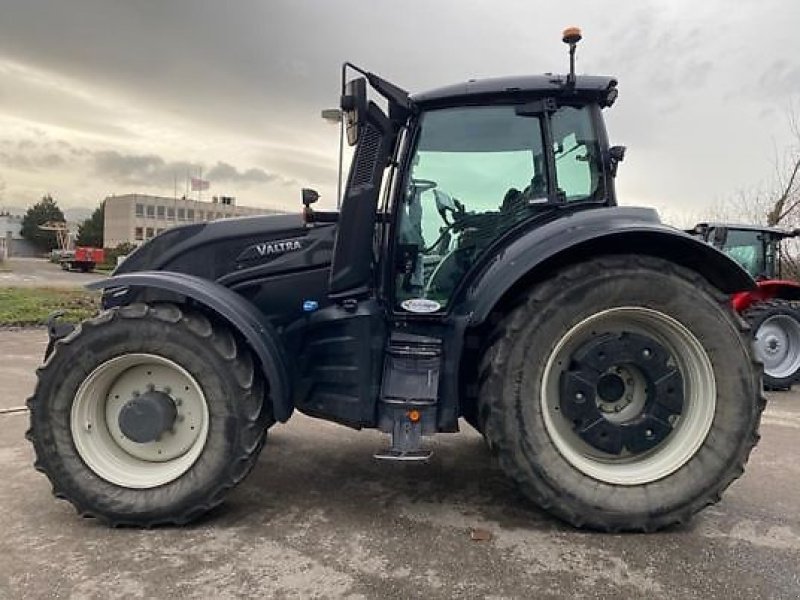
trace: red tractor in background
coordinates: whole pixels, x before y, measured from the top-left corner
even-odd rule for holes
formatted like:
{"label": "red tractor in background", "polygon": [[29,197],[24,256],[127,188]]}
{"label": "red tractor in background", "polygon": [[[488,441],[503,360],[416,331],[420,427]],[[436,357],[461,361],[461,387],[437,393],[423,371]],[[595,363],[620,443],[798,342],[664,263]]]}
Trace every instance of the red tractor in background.
{"label": "red tractor in background", "polygon": [[791,231],[778,228],[753,225],[737,225],[718,223],[699,223],[690,232],[721,250],[735,260],[756,279],[758,287],[754,290],[739,292],[732,296],[733,308],[746,319],[753,329],[755,352],[764,365],[764,384],[769,389],[789,389],[800,377],[800,282],[782,278],[782,240],[800,235],[800,228]]}

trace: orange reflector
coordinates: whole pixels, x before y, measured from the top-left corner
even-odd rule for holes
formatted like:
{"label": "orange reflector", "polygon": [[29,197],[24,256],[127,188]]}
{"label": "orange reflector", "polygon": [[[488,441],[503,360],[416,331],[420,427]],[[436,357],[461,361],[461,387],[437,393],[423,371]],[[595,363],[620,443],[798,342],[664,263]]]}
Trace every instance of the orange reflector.
{"label": "orange reflector", "polygon": [[576,27],[569,27],[563,30],[562,37],[563,42],[570,44],[576,43],[582,39],[582,33],[580,28]]}
{"label": "orange reflector", "polygon": [[417,422],[421,419],[421,415],[419,411],[417,410],[410,410],[407,414],[408,418],[412,423],[416,423]]}

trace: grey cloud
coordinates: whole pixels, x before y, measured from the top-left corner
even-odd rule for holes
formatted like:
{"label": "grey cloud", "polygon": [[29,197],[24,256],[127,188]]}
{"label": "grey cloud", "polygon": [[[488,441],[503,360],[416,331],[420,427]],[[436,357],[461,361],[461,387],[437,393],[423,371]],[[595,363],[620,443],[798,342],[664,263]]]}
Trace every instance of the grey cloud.
{"label": "grey cloud", "polygon": [[227,163],[220,161],[206,173],[204,173],[204,178],[211,180],[224,180],[233,182],[248,183],[266,183],[278,180],[279,176],[259,168],[250,168],[244,171],[240,171],[235,167]]}
{"label": "grey cloud", "polygon": [[6,167],[28,171],[35,171],[49,169],[53,169],[61,166],[66,162],[59,154],[50,153],[43,155],[38,155],[26,153],[13,153],[0,151],[0,164]]}
{"label": "grey cloud", "polygon": [[94,169],[98,175],[119,183],[139,185],[162,186],[173,184],[176,178],[181,181],[188,176],[201,176],[206,180],[242,184],[260,184],[274,182],[289,184],[293,181],[260,168],[253,167],[241,170],[231,164],[220,161],[210,168],[199,162],[175,161],[168,161],[155,154],[124,154],[114,150],[102,150],[93,153]]}
{"label": "grey cloud", "polygon": [[779,59],[767,67],[763,72],[759,78],[760,93],[766,93],[775,95],[781,97],[790,97],[794,95],[800,94],[800,63],[795,62],[791,62],[785,59]]}

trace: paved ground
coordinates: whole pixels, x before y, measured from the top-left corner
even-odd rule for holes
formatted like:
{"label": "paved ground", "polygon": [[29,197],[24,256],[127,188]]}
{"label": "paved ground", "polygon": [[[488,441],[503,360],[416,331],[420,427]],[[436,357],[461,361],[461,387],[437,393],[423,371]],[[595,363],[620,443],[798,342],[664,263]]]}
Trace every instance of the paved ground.
{"label": "paved ground", "polygon": [[0,287],[81,287],[89,283],[106,277],[106,275],[95,273],[83,273],[63,270],[60,266],[43,259],[29,258],[14,258],[4,263],[4,267],[10,267],[10,271],[0,270]]}
{"label": "paved ground", "polygon": [[[0,421],[0,598],[238,598],[242,597],[453,598],[799,598],[800,589],[800,393],[772,394],[762,428],[763,438],[744,477],[733,485],[720,504],[702,513],[689,526],[654,535],[604,535],[574,531],[543,514],[523,501],[489,460],[479,437],[470,431],[437,439],[434,460],[428,465],[378,465],[370,454],[383,443],[381,436],[296,417],[288,425],[276,427],[253,474],[229,496],[227,504],[201,523],[184,529],[111,530],[77,517],[68,505],[51,497],[48,482],[31,468],[31,449],[22,437],[28,423],[26,414],[5,414]],[[33,387],[35,369],[45,342],[41,331],[0,331],[0,408],[20,406]],[[491,541],[471,542],[469,528],[482,527],[493,533]]]}

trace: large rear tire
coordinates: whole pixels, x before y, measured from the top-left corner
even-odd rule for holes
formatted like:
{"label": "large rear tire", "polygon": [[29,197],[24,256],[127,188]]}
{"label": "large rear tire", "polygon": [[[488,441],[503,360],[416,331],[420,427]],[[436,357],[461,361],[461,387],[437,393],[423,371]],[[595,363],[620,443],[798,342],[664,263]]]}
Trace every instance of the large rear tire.
{"label": "large rear tire", "polygon": [[780,390],[788,390],[800,377],[800,310],[788,300],[773,299],[752,305],[742,315],[749,323],[754,333],[754,345],[756,357],[764,364],[764,384],[767,389]]}
{"label": "large rear tire", "polygon": [[496,454],[503,470],[520,485],[523,492],[541,507],[575,526],[608,531],[651,531],[685,521],[702,508],[718,501],[722,493],[740,474],[757,439],[760,414],[764,406],[758,365],[754,361],[744,322],[730,309],[728,299],[696,274],[657,258],[624,255],[599,258],[566,268],[559,275],[531,289],[526,301],[506,316],[492,337],[495,341],[482,360],[479,408],[489,446]]}
{"label": "large rear tire", "polygon": [[226,493],[250,472],[263,445],[266,428],[273,423],[270,407],[264,403],[264,382],[249,353],[227,328],[199,313],[165,304],[151,306],[140,304],[109,310],[85,322],[66,338],[57,343],[54,352],[38,372],[38,384],[29,402],[31,427],[27,435],[36,452],[35,467],[50,479],[55,495],[72,503],[81,515],[96,517],[111,525],[149,526],[188,523],[222,502]]}

